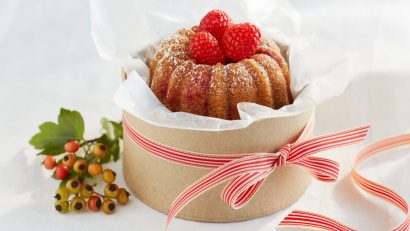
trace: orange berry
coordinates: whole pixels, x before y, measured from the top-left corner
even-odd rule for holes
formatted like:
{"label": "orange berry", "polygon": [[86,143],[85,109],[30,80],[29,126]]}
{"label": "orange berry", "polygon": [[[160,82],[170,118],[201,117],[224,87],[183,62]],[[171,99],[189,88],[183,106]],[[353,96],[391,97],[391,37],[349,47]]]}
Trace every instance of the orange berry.
{"label": "orange berry", "polygon": [[106,146],[105,145],[101,143],[99,143],[95,144],[92,148],[92,154],[97,157],[100,158],[101,158],[105,157],[108,151]]}
{"label": "orange berry", "polygon": [[130,194],[123,188],[120,188],[119,191],[118,197],[116,198],[118,203],[122,205],[124,205],[128,203],[129,198]]}
{"label": "orange berry", "polygon": [[72,168],[74,164],[77,159],[77,157],[73,154],[68,154],[64,156],[62,160],[62,163],[69,168]]}
{"label": "orange berry", "polygon": [[83,184],[81,187],[80,191],[80,195],[84,198],[89,198],[94,194],[94,190],[92,186],[88,184]]}
{"label": "orange berry", "polygon": [[102,174],[102,177],[104,181],[105,182],[109,184],[113,183],[115,181],[116,177],[116,173],[110,169],[105,169]]}
{"label": "orange berry", "polygon": [[64,147],[65,151],[70,153],[74,153],[78,151],[80,147],[80,143],[79,145],[78,141],[73,140],[68,142],[64,145]]}
{"label": "orange berry", "polygon": [[105,214],[111,214],[115,211],[116,205],[111,199],[105,199],[102,204],[102,209]]}
{"label": "orange berry", "polygon": [[73,168],[76,173],[80,174],[84,173],[87,169],[87,163],[86,161],[82,159],[79,159],[75,161]]}
{"label": "orange berry", "polygon": [[104,193],[105,197],[110,198],[117,198],[119,194],[120,190],[118,186],[115,184],[107,184],[104,189]]}
{"label": "orange berry", "polygon": [[76,196],[77,197],[72,198],[71,202],[70,203],[70,207],[71,211],[76,212],[80,212],[84,211],[86,207],[86,203],[84,199],[84,198]]}
{"label": "orange berry", "polygon": [[88,201],[88,206],[89,210],[94,211],[94,212],[99,211],[102,204],[101,198],[99,196],[93,195],[95,196],[91,196]]}
{"label": "orange berry", "polygon": [[43,163],[44,167],[47,169],[52,169],[56,166],[56,162],[54,158],[52,158],[54,157],[49,155],[45,157]]}
{"label": "orange berry", "polygon": [[81,184],[78,180],[74,179],[71,179],[66,182],[66,189],[69,193],[76,194],[80,192],[81,188]]}
{"label": "orange berry", "polygon": [[97,175],[101,174],[102,170],[102,168],[100,164],[95,162],[93,163],[92,163],[88,166],[88,170],[89,174],[93,176],[97,176]]}

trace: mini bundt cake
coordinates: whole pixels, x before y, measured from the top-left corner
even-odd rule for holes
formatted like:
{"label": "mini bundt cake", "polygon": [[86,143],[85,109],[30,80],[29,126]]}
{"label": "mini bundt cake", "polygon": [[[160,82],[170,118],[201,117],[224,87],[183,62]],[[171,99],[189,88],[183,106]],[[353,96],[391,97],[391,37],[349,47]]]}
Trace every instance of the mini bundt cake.
{"label": "mini bundt cake", "polygon": [[290,90],[290,73],[286,62],[277,44],[272,40],[260,37],[253,55],[236,62],[218,63],[212,65],[200,64],[190,57],[189,47],[190,39],[198,33],[192,29],[181,29],[174,35],[162,42],[150,64],[150,86],[153,92],[166,107],[175,112],[179,111],[225,119],[239,119],[237,104],[241,102],[251,102],[277,109],[293,102]]}

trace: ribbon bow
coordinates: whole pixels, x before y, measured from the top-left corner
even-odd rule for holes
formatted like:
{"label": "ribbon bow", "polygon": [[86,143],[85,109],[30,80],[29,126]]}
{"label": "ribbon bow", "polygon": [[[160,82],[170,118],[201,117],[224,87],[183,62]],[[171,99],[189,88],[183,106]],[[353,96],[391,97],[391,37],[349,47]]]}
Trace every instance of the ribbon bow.
{"label": "ribbon bow", "polygon": [[365,138],[370,126],[367,125],[348,130],[338,132],[317,137],[312,139],[308,139],[312,132],[314,123],[314,117],[312,117],[307,124],[296,141],[293,143],[285,145],[274,153],[218,154],[207,154],[187,151],[161,144],[145,137],[133,129],[124,117],[124,127],[129,136],[144,150],[161,158],[176,163],[196,167],[215,169],[197,181],[183,191],[175,200],[172,204],[167,219],[166,228],[180,210],[191,201],[208,190],[224,182],[229,181],[222,192],[221,198],[234,209],[239,209],[245,205],[253,196],[270,174],[278,167],[288,165],[297,165],[303,167],[312,175],[319,180],[328,182],[332,182],[337,179],[339,170],[339,164],[331,160],[319,157],[312,157],[311,155],[327,150],[362,142]]}

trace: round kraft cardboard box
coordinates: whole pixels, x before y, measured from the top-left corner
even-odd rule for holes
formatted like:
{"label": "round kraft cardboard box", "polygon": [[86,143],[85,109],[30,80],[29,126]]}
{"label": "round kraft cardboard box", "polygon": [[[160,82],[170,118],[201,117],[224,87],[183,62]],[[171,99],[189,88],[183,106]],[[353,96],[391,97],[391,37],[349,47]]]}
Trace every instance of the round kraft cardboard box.
{"label": "round kraft cardboard box", "polygon": [[[200,131],[160,127],[145,122],[124,111],[124,117],[133,128],[145,136],[160,143],[181,149],[186,150],[212,154],[233,154],[240,153],[273,152],[278,150],[281,146],[294,142],[312,115],[313,109],[298,115],[288,117],[264,119],[255,122],[246,128],[226,131]],[[180,211],[177,217],[189,220],[208,222],[231,222],[248,220],[271,214],[294,203],[305,191],[311,180],[310,175],[303,169],[297,166],[285,166],[277,169],[272,173],[250,201],[242,208],[237,210],[233,209],[221,199],[221,192],[226,183],[220,185],[206,192],[191,202]],[[167,215],[171,204],[184,189],[211,171],[210,169],[196,168],[173,163],[161,159],[141,149],[124,131],[124,145],[123,170],[126,183],[136,197],[149,206]]]}

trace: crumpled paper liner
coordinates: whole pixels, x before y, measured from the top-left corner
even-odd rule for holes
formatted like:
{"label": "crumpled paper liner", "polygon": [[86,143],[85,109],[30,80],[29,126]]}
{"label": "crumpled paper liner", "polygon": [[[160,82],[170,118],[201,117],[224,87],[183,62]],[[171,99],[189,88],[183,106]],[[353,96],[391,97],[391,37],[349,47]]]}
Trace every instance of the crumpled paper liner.
{"label": "crumpled paper liner", "polygon": [[[287,2],[282,0],[266,0],[260,1],[240,0],[210,1],[206,0],[190,1],[178,1],[168,0],[143,2],[144,4],[134,0],[126,0],[117,2],[90,0],[92,27],[92,35],[99,53],[103,57],[123,65],[129,78],[120,85],[114,97],[114,101],[123,109],[137,117],[151,124],[167,127],[209,131],[217,131],[239,129],[247,127],[259,119],[291,116],[303,113],[343,92],[345,88],[353,79],[357,55],[348,51],[331,42],[325,35],[309,34],[301,34],[301,24],[299,16],[295,9]],[[147,64],[155,51],[159,42],[175,33],[178,29],[189,27],[198,24],[202,16],[215,7],[228,12],[236,23],[248,21],[259,26],[264,37],[271,38],[283,45],[289,65],[291,76],[291,90],[294,97],[294,103],[277,110],[252,103],[238,103],[238,109],[241,119],[233,121],[201,116],[180,112],[172,112],[162,105],[152,92],[146,82],[149,77],[149,72]]]}
{"label": "crumpled paper liner", "polygon": [[[245,128],[225,131],[200,131],[185,129],[170,128],[152,125],[126,112],[124,116],[133,128],[147,137],[163,144],[186,150],[217,154],[264,152],[274,152],[284,145],[295,141],[299,132],[303,129],[314,111],[310,110],[304,113],[293,116],[260,120]],[[245,207],[237,210],[232,209],[229,205],[223,202],[220,196],[225,183],[214,188],[204,193],[189,204],[179,213],[177,217],[190,220],[209,222],[230,222],[247,220],[267,215],[286,207],[293,203],[303,194],[311,179],[310,175],[302,168],[295,166],[285,166],[277,169],[270,175],[260,189]],[[123,171],[126,183],[136,197],[151,207],[163,213],[168,213],[171,204],[178,195],[187,187],[212,170],[197,168],[172,163],[159,158],[145,151],[135,144],[129,136],[124,132],[124,144]]]}

